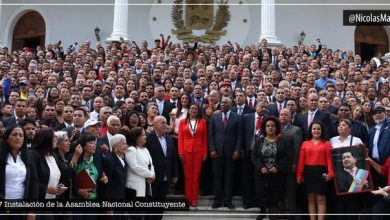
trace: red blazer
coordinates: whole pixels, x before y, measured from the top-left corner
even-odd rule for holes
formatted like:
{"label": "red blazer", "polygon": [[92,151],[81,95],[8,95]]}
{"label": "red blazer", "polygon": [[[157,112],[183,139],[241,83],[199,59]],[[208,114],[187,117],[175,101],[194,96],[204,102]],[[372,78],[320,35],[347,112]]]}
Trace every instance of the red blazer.
{"label": "red blazer", "polygon": [[183,156],[184,152],[193,153],[201,153],[204,155],[202,156],[207,156],[208,151],[207,140],[208,136],[207,131],[207,125],[205,119],[198,119],[198,120],[194,136],[192,136],[189,124],[185,122],[185,118],[180,121],[178,135],[178,152],[179,156]]}

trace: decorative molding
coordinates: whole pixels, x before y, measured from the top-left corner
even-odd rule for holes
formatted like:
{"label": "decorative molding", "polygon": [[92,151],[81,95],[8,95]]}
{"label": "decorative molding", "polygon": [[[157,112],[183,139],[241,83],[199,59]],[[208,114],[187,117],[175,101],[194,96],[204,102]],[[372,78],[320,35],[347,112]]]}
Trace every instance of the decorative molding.
{"label": "decorative molding", "polygon": [[183,4],[183,0],[175,0],[171,12],[171,18],[175,29],[172,29],[172,33],[177,35],[177,39],[189,42],[195,42],[195,41],[207,43],[212,43],[218,40],[227,33],[226,28],[230,20],[231,16],[229,8],[228,1],[222,0],[218,1],[218,8],[216,14],[213,19],[211,28],[206,29],[205,33],[203,35],[199,36],[194,35],[192,29],[188,28],[185,23],[183,16],[184,10]]}

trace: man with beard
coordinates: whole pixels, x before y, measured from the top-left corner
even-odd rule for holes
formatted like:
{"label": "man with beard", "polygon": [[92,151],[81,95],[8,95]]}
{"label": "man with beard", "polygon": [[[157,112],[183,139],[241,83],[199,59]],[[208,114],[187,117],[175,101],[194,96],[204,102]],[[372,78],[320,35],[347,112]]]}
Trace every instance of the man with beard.
{"label": "man with beard", "polygon": [[27,147],[29,148],[31,147],[31,143],[34,138],[36,134],[37,127],[35,122],[33,120],[29,119],[24,119],[19,122],[19,125],[22,127],[26,134],[27,143]]}

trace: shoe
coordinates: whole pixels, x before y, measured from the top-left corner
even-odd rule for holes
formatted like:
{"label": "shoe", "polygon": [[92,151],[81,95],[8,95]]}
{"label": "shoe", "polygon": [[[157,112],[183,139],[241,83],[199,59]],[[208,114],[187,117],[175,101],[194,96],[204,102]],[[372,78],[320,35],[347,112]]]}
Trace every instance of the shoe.
{"label": "shoe", "polygon": [[221,203],[219,202],[214,202],[214,204],[212,206],[213,209],[216,209],[221,207]]}
{"label": "shoe", "polygon": [[229,209],[234,209],[235,207],[232,203],[228,203],[228,204],[223,205]]}

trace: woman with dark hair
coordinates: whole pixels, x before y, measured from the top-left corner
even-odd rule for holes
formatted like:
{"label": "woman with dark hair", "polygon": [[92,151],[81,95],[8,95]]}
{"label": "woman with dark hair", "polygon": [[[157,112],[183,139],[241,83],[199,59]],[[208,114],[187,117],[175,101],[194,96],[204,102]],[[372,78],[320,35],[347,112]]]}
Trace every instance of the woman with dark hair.
{"label": "woman with dark hair", "polygon": [[330,152],[331,148],[330,142],[327,139],[325,131],[325,127],[322,122],[314,121],[311,124],[308,130],[307,141],[304,142],[301,147],[297,169],[296,176],[297,174],[297,183],[300,184],[304,183],[305,190],[308,195],[308,207],[311,220],[315,220],[318,213],[318,220],[324,220],[326,211],[326,197],[328,185],[327,182],[331,180],[334,175]]}
{"label": "woman with dark hair", "polygon": [[33,105],[36,110],[37,110],[38,114],[38,120],[41,120],[42,118],[42,114],[47,104],[47,99],[42,97],[40,97],[36,99]]}
{"label": "woman with dark hair", "polygon": [[136,84],[133,80],[129,79],[126,84],[126,88],[125,86],[126,92],[126,96],[124,97],[129,97],[131,92],[134,91],[136,91],[137,90],[136,85]]}
{"label": "woman with dark hair", "polygon": [[366,113],[365,113],[363,108],[362,105],[356,105],[352,110],[352,119],[356,120],[360,122],[365,126],[368,131],[369,128],[367,118],[368,120],[368,117]]}
{"label": "woman with dark hair", "polygon": [[45,128],[38,131],[32,142],[32,150],[28,152],[30,157],[31,157],[38,172],[39,184],[39,199],[55,199],[58,194],[60,193],[59,184],[64,181],[64,176],[61,175],[64,170],[64,167],[62,167],[58,160],[54,155],[53,149],[57,147],[57,140],[52,129]]}
{"label": "woman with dark hair", "polygon": [[368,127],[371,128],[374,124],[375,126],[375,122],[373,118],[372,110],[373,106],[371,102],[369,101],[365,101],[362,103],[363,111],[365,114]]}
{"label": "woman with dark hair", "polygon": [[82,147],[83,151],[77,163],[78,164],[70,164],[74,169],[76,175],[85,169],[89,175],[93,180],[96,184],[96,188],[82,189],[78,187],[78,186],[74,184],[72,189],[75,194],[83,199],[93,200],[98,199],[105,199],[103,188],[104,188],[102,184],[108,184],[108,179],[106,175],[105,175],[103,171],[101,157],[95,155],[96,147],[95,143],[96,141],[96,137],[88,135],[87,133],[83,133],[78,141],[79,145]]}
{"label": "woman with dark hair", "polygon": [[49,89],[47,97],[47,101],[50,103],[54,103],[59,97],[59,91],[57,87],[53,87]]}
{"label": "woman with dark hair", "polygon": [[147,115],[145,113],[141,112],[140,114],[139,112],[140,127],[142,127],[145,131],[148,127],[147,120]]}
{"label": "woman with dark hair", "polygon": [[199,186],[199,180],[201,172],[202,167],[202,163],[206,160],[208,151],[207,142],[207,124],[205,119],[201,119],[199,106],[196,104],[191,104],[189,111],[189,113],[186,118],[180,121],[178,132],[178,154],[183,164],[185,181],[185,196],[187,200],[191,206],[196,207],[197,205]]}
{"label": "woman with dark hair", "polygon": [[169,100],[171,98],[170,95],[170,89],[171,89],[173,85],[173,81],[170,79],[166,79],[163,81],[163,85],[165,89],[165,93],[164,100]]}
{"label": "woman with dark hair", "polygon": [[[287,172],[287,156],[289,153],[289,148],[283,139],[279,137],[281,130],[281,124],[278,118],[272,116],[268,116],[261,122],[262,136],[256,141],[251,154],[251,159],[255,169],[255,174],[256,196],[259,201],[260,210],[261,214],[265,214],[267,207],[270,213],[278,213],[279,203],[283,200],[285,193],[285,176]],[[270,216],[270,219],[276,219],[276,216]]]}
{"label": "woman with dark hair", "polygon": [[134,199],[137,197],[142,197],[151,196],[151,185],[155,178],[154,165],[153,167],[152,159],[148,150],[145,145],[146,143],[146,135],[144,129],[140,127],[134,127],[130,132],[130,147],[126,149],[125,156],[125,160],[128,166],[127,171],[126,189],[127,199]]}
{"label": "woman with dark hair", "polygon": [[173,109],[170,114],[170,123],[171,133],[173,133],[173,137],[177,137],[179,129],[179,124],[181,120],[187,118],[188,113],[190,105],[192,101],[191,96],[188,94],[184,94],[178,99],[181,101],[177,102],[177,108]]}
{"label": "woman with dark hair", "polygon": [[30,158],[27,151],[27,141],[25,133],[21,127],[15,125],[10,127],[5,131],[0,150],[0,200],[31,200],[38,199],[38,182],[37,171]]}

